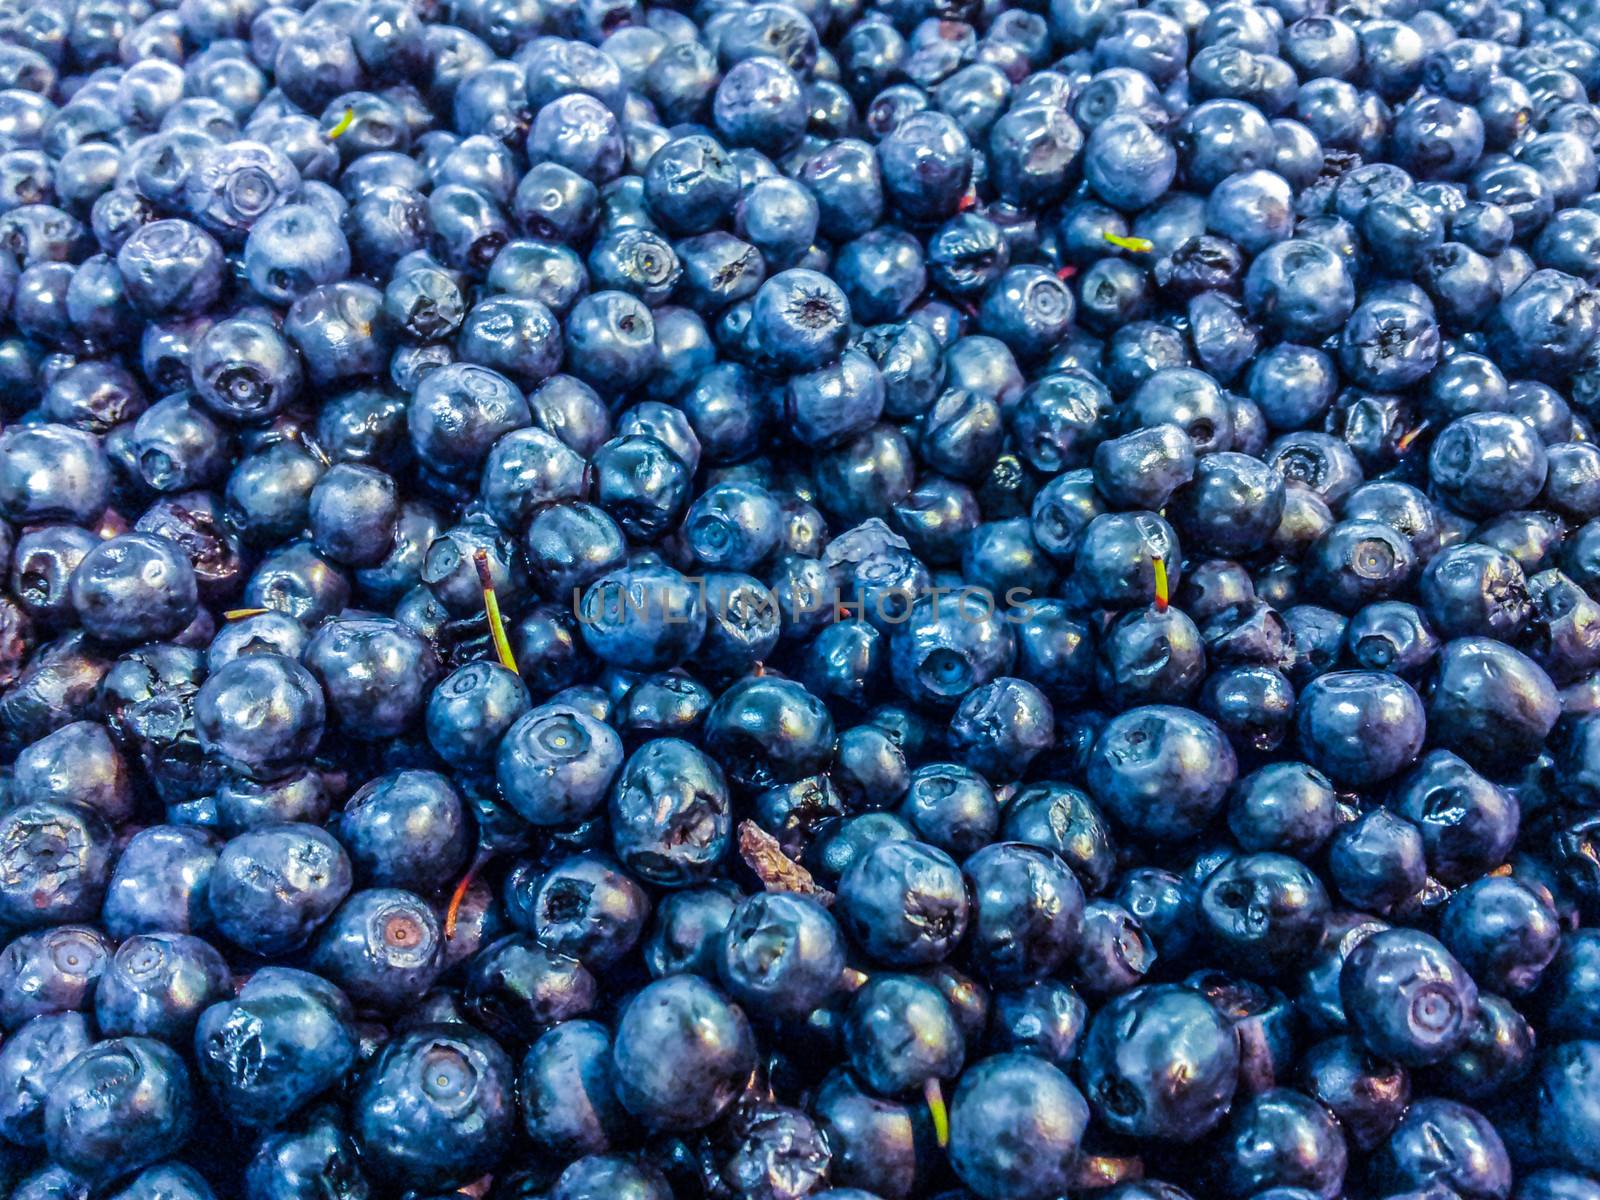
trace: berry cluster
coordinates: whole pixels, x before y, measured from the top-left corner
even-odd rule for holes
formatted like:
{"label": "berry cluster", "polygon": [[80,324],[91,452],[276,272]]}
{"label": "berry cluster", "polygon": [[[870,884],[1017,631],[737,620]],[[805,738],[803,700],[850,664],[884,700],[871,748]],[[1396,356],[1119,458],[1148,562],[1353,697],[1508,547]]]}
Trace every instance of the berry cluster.
{"label": "berry cluster", "polygon": [[21,1200],[1015,1200],[1600,1200],[1600,0],[0,0],[0,1196]]}

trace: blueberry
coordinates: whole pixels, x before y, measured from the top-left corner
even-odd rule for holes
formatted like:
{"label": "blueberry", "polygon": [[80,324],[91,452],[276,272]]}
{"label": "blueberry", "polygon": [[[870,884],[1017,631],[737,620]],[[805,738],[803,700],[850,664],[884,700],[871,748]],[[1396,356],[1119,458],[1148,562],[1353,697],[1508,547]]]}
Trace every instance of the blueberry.
{"label": "blueberry", "polygon": [[730,1106],[755,1064],[756,1050],[752,1031],[743,1013],[709,984],[693,975],[672,975],[648,985],[627,1003],[619,1018],[613,1049],[613,1065],[620,1100],[631,1114],[652,1129],[693,1130],[711,1123]]}
{"label": "blueberry", "polygon": [[[834,1184],[845,1185],[817,1194],[851,1200],[864,1195],[910,1194],[919,1180],[926,1177],[937,1150],[932,1129],[921,1107],[881,1098],[865,1091],[849,1072],[841,1069],[829,1075],[819,1090],[813,1108],[818,1126],[824,1131],[833,1150],[831,1172]],[[876,1192],[859,1191],[857,1184],[874,1186]]]}
{"label": "blueberry", "polygon": [[639,1164],[621,1155],[594,1155],[577,1159],[563,1171],[549,1194],[557,1200],[594,1200],[601,1196],[626,1197],[630,1200],[665,1200],[671,1194],[664,1179],[651,1166]]}
{"label": "blueberry", "polygon": [[225,844],[208,880],[208,905],[217,929],[230,940],[257,953],[278,954],[302,945],[327,918],[351,889],[351,863],[343,847],[329,834],[308,824],[282,824],[244,833]]}
{"label": "blueberry", "polygon": [[212,1200],[214,1194],[201,1175],[191,1167],[169,1163],[147,1168],[132,1179],[128,1186],[115,1193],[117,1200],[152,1200],[170,1197],[174,1200]]}
{"label": "blueberry", "polygon": [[1496,356],[1512,369],[1538,375],[1555,375],[1572,367],[1591,338],[1589,332],[1600,318],[1591,294],[1579,280],[1556,270],[1534,271],[1503,299],[1488,319],[1487,328]]}
{"label": "blueberry", "polygon": [[82,926],[64,925],[18,936],[5,947],[0,966],[12,992],[0,1012],[0,1021],[8,1028],[16,1028],[34,1016],[87,1009],[110,958],[110,947],[95,930]]}
{"label": "blueberry", "polygon": [[1460,638],[1441,649],[1429,707],[1429,727],[1435,741],[1483,769],[1498,770],[1530,759],[1559,716],[1552,683],[1536,663],[1510,646],[1484,638]]}
{"label": "blueberry", "polygon": [[101,724],[74,721],[28,746],[17,756],[11,789],[15,802],[40,801],[77,804],[96,811],[106,820],[117,824],[133,814],[134,802],[128,765]]}
{"label": "blueberry", "polygon": [[369,1169],[379,1177],[443,1190],[471,1180],[497,1165],[515,1120],[514,1065],[501,1047],[488,1036],[464,1025],[426,1025],[399,1035],[384,1046],[353,1099],[353,1133]]}
{"label": "blueberry", "polygon": [[1477,877],[1499,866],[1515,841],[1520,814],[1516,800],[1503,789],[1482,776],[1460,758],[1446,751],[1431,751],[1397,789],[1393,808],[1420,829],[1431,873],[1446,883],[1457,884]]}
{"label": "blueberry", "polygon": [[1157,705],[1134,708],[1112,719],[1096,741],[1089,767],[1089,783],[1097,800],[1136,837],[1154,841],[1187,839],[1200,831],[1223,806],[1227,790],[1233,784],[1237,769],[1234,752],[1215,724],[1186,709]]}
{"label": "blueberry", "polygon": [[531,710],[508,729],[497,753],[496,768],[503,797],[522,815],[538,824],[563,824],[585,817],[601,803],[621,763],[622,747],[617,735],[607,726],[579,713],[543,709]]}
{"label": "blueberry", "polygon": [[1386,673],[1351,671],[1318,676],[1300,697],[1298,724],[1301,745],[1310,761],[1338,782],[1363,786],[1391,778],[1415,760],[1427,730],[1422,701],[1406,682]]}
{"label": "blueberry", "polygon": [[889,1098],[921,1088],[926,1081],[958,1076],[966,1053],[955,1014],[937,987],[913,976],[882,975],[868,982],[851,1000],[844,1028],[845,1050],[851,1065],[869,1088]]}
{"label": "blueberry", "polygon": [[183,934],[136,935],[120,945],[95,993],[96,1020],[103,1032],[111,1036],[133,1035],[157,1038],[179,1046],[186,1045],[202,1009],[225,994],[232,982],[224,959],[212,946],[198,938]]}
{"label": "blueberry", "polygon": [[1549,466],[1544,446],[1526,423],[1512,416],[1493,413],[1474,413],[1459,418],[1441,431],[1429,454],[1429,469],[1435,486],[1452,506],[1466,514],[1484,517],[1527,506],[1544,486]]}
{"label": "blueberry", "polygon": [[1336,831],[1329,849],[1328,868],[1330,879],[1342,897],[1351,904],[1383,911],[1415,897],[1425,885],[1427,867],[1423,837],[1417,826],[1386,809],[1376,808]]}
{"label": "blueberry", "polygon": [[64,520],[86,525],[105,508],[111,481],[109,466],[103,449],[92,435],[63,425],[46,423],[9,427],[0,438],[5,468],[0,473],[0,515],[17,522]]}
{"label": "blueberry", "polygon": [[1044,1060],[1028,1054],[1002,1054],[983,1060],[963,1076],[950,1110],[950,1154],[953,1167],[963,1182],[986,1200],[1014,1197],[1039,1200],[1059,1193],[1067,1184],[1069,1169],[1078,1152],[1090,1113],[1083,1097],[1067,1076]]}
{"label": "blueberry", "polygon": [[190,1082],[187,1069],[178,1053],[163,1043],[141,1037],[120,1037],[101,1042],[83,1052],[61,1073],[46,1102],[44,1118],[45,1145],[53,1160],[88,1179],[109,1182],[169,1155],[185,1142],[192,1122]]}
{"label": "blueberry", "polygon": [[123,242],[116,257],[129,301],[146,316],[198,313],[210,307],[221,290],[224,254],[217,242],[201,228],[183,219],[166,219],[144,225]]}
{"label": "blueberry", "polygon": [[680,973],[692,973],[710,978],[717,974],[724,934],[737,902],[737,897],[724,887],[710,885],[668,893],[655,908],[651,928],[644,945],[645,963],[654,978]]}
{"label": "blueberry", "polygon": [[528,403],[506,377],[485,366],[452,363],[426,375],[411,400],[408,427],[416,455],[442,469],[472,470],[480,466],[492,445],[502,435],[530,423]]}
{"label": "blueberry", "polygon": [[1411,1079],[1405,1068],[1367,1053],[1352,1037],[1334,1037],[1308,1048],[1299,1069],[1303,1088],[1336,1115],[1355,1148],[1369,1152],[1386,1141],[1400,1121],[1411,1099]]}
{"label": "blueberry", "polygon": [[1296,855],[1315,853],[1333,835],[1338,818],[1335,793],[1329,778],[1304,763],[1284,762],[1265,766],[1240,779],[1229,798],[1227,819],[1230,830],[1243,848],[1253,851],[1272,851]]}
{"label": "blueberry", "polygon": [[20,803],[0,814],[0,862],[5,865],[0,877],[0,912],[11,925],[38,926],[89,918],[101,903],[107,891],[114,864],[110,831],[104,820],[90,810],[73,805],[36,801]]}
{"label": "blueberry", "polygon": [[1098,1116],[1119,1133],[1187,1142],[1201,1138],[1224,1119],[1237,1081],[1239,1052],[1232,1031],[1205,998],[1190,989],[1168,984],[1135,988],[1112,1001],[1091,1020],[1082,1051],[1083,1074],[1088,1097]]}
{"label": "blueberry", "polygon": [[775,152],[790,148],[803,134],[807,116],[801,81],[788,64],[763,54],[733,63],[716,88],[711,107],[715,128],[732,145]]}
{"label": "blueberry", "polygon": [[79,620],[94,630],[100,640],[126,644],[170,637],[184,628],[196,614],[197,590],[193,569],[174,543],[164,538],[141,534],[131,534],[105,542],[89,551],[73,573],[69,596]]}
{"label": "blueberry", "polygon": [[1276,1088],[1254,1097],[1236,1111],[1225,1138],[1220,1173],[1228,1193],[1240,1196],[1265,1193],[1272,1188],[1302,1188],[1327,1200],[1339,1194],[1343,1187],[1348,1153],[1342,1130],[1331,1114],[1314,1100],[1289,1088]]}
{"label": "blueberry", "polygon": [[1086,142],[1083,158],[1084,176],[1098,197],[1119,211],[1135,211],[1147,207],[1165,194],[1176,176],[1177,154],[1170,144],[1134,112],[1117,113],[1096,123]]}
{"label": "blueberry", "polygon": [[155,825],[133,834],[116,862],[105,893],[102,918],[108,932],[123,940],[136,934],[161,932],[186,933],[203,928],[210,920],[207,898],[209,879],[220,854],[216,842],[205,831],[170,825]]}
{"label": "blueberry", "polygon": [[851,308],[844,294],[834,282],[814,271],[795,269],[775,274],[764,283],[755,295],[749,330],[750,342],[764,361],[779,369],[794,372],[817,370],[845,347]]}
{"label": "blueberry", "polygon": [[975,968],[998,986],[1030,983],[1054,972],[1071,956],[1081,927],[1082,889],[1063,862],[1047,851],[1027,845],[997,843],[967,858],[963,868],[971,896],[971,952]]}
{"label": "blueberry", "polygon": [[[325,622],[304,648],[304,662],[340,726],[356,736],[380,738],[399,734],[422,712],[439,665],[429,643],[399,622],[383,619],[339,619]],[[223,677],[220,671],[208,683]]]}
{"label": "blueberry", "polygon": [[586,1014],[594,1007],[597,986],[592,974],[575,958],[555,950],[526,935],[513,932],[486,945],[468,960],[463,998],[476,1024],[505,1039],[530,1040],[554,1023]]}
{"label": "blueberry", "polygon": [[1346,959],[1339,985],[1346,1013],[1363,1044],[1374,1053],[1409,1066],[1422,1066],[1441,1061],[1465,1045],[1476,1019],[1478,995],[1474,981],[1440,942],[1416,930],[1396,929],[1377,932],[1359,942]]}
{"label": "blueberry", "polygon": [[224,765],[252,778],[270,778],[297,764],[314,749],[322,736],[325,708],[322,690],[309,672],[291,660],[275,655],[257,654],[234,660],[208,679],[195,698],[195,720],[202,747]]}
{"label": "blueberry", "polygon": [[542,1149],[568,1156],[602,1153],[625,1139],[628,1117],[617,1098],[611,1055],[611,1038],[604,1026],[592,1021],[566,1021],[532,1044],[522,1062],[518,1076],[523,1120],[528,1136]]}
{"label": "blueberry", "polygon": [[638,945],[650,913],[650,900],[636,882],[611,861],[596,854],[580,854],[557,864],[541,881],[533,903],[533,921],[520,922],[547,945],[597,970],[611,967]]}
{"label": "blueberry", "polygon": [[11,1144],[26,1147],[40,1147],[44,1140],[44,1113],[47,1100],[65,1069],[93,1044],[88,1017],[75,1011],[38,1015],[14,1030],[0,1051],[0,1076],[7,1084],[6,1100],[0,1107],[0,1129]]}
{"label": "blueberry", "polygon": [[[1376,1170],[1388,1186],[1424,1188],[1438,1184],[1477,1195],[1492,1196],[1508,1194],[1511,1182],[1510,1166],[1502,1140],[1487,1119],[1470,1106],[1451,1100],[1429,1097],[1416,1102],[1401,1121],[1380,1156]],[[1424,1149],[1425,1144],[1443,1151]]]}
{"label": "blueberry", "polygon": [[917,768],[911,775],[901,811],[921,839],[955,856],[962,858],[992,842],[999,825],[1000,811],[993,789],[981,775],[957,764],[936,763]]}
{"label": "blueberry", "polygon": [[913,966],[934,963],[946,957],[967,930],[970,902],[958,867],[944,852],[915,841],[882,841],[852,862],[839,884],[839,919],[848,933],[873,957],[894,966]]}
{"label": "blueberry", "polygon": [[437,975],[442,937],[435,914],[420,897],[397,888],[374,888],[355,892],[329,919],[312,951],[311,961],[320,972],[339,986],[356,1004],[382,1009],[400,1009],[419,1000]]}
{"label": "blueberry", "polygon": [[971,691],[951,720],[949,739],[952,750],[970,767],[993,781],[1007,781],[1021,775],[1034,757],[1050,745],[1054,732],[1054,715],[1050,702],[1039,689],[1025,680],[1003,677]]}
{"label": "blueberry", "polygon": [[1593,1156],[1588,1144],[1588,1131],[1593,1128],[1594,1112],[1582,1089],[1582,1080],[1595,1062],[1596,1045],[1592,1041],[1578,1040],[1562,1044],[1549,1052],[1536,1077],[1535,1105],[1533,1129],[1548,1160],[1587,1173],[1593,1170]]}
{"label": "blueberry", "polygon": [[707,714],[705,729],[706,748],[715,755],[734,784],[750,789],[794,781],[824,768],[833,757],[835,737],[834,724],[824,705],[798,683],[758,675],[741,681],[729,688]]}
{"label": "blueberry", "polygon": [[707,880],[720,864],[728,848],[732,830],[732,814],[726,779],[720,767],[694,746],[676,738],[658,738],[645,743],[625,763],[612,788],[608,803],[615,850],[621,862],[647,881],[664,887],[680,887]]}
{"label": "blueberry", "polygon": [[526,688],[516,672],[496,663],[470,663],[451,673],[433,689],[424,716],[429,743],[444,761],[458,767],[482,765],[492,760],[505,733],[531,706]]}
{"label": "blueberry", "polygon": [[1300,964],[1320,942],[1330,903],[1319,877],[1298,860],[1282,854],[1262,853],[1233,857],[1208,876],[1198,897],[1197,918],[1203,936],[1223,963],[1256,977],[1269,976]]}

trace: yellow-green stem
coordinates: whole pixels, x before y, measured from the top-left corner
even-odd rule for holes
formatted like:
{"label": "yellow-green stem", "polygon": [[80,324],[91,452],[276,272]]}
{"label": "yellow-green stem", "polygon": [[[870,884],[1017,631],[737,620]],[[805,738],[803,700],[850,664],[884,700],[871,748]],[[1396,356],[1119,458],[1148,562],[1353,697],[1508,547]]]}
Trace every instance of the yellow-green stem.
{"label": "yellow-green stem", "polygon": [[520,674],[506,633],[491,575],[486,551],[479,549],[475,555],[475,564],[482,591],[484,605],[494,646],[501,665],[515,674]]}
{"label": "yellow-green stem", "polygon": [[949,1140],[949,1124],[948,1113],[942,1091],[941,1081],[936,1077],[931,1077],[924,1083],[924,1098],[933,1123],[936,1141],[941,1148],[948,1146]]}
{"label": "yellow-green stem", "polygon": [[1118,248],[1131,253],[1152,253],[1155,248],[1154,243],[1149,239],[1141,237],[1122,235],[1109,231],[1103,231],[1102,235],[1105,241]]}

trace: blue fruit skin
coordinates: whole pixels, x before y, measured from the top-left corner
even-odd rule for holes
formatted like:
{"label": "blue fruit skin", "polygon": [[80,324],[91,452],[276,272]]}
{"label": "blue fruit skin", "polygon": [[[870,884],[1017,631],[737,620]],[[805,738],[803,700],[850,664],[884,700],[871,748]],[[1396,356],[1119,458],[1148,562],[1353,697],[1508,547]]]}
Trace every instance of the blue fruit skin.
{"label": "blue fruit skin", "polygon": [[885,975],[871,981],[852,998],[844,1027],[844,1049],[857,1076],[877,1094],[888,1097],[910,1093],[931,1079],[950,1078],[960,1074],[966,1053],[955,1014],[935,985],[910,976]]}
{"label": "blue fruit skin", "polygon": [[717,765],[691,744],[672,737],[648,741],[625,762],[608,799],[615,851],[621,861],[647,881],[666,887],[681,887],[706,881],[714,874],[727,851],[732,831],[731,803],[725,777]]}
{"label": "blue fruit skin", "polygon": [[1073,952],[1081,929],[1083,890],[1065,864],[1047,851],[1020,844],[995,843],[971,856],[962,864],[971,897],[971,951],[976,969],[997,985],[1031,983],[1055,972]]}
{"label": "blue fruit skin", "polygon": [[43,801],[19,804],[0,815],[0,837],[8,847],[8,878],[0,880],[0,915],[16,926],[38,926],[88,919],[103,901],[114,865],[110,842],[111,833],[104,821],[89,809]]}
{"label": "blue fruit skin", "polygon": [[336,987],[317,976],[290,968],[270,967],[257,972],[232,1001],[221,1001],[202,1013],[195,1032],[194,1051],[200,1077],[214,1097],[243,1125],[269,1128],[278,1126],[343,1075],[355,1058],[357,1046],[353,1012],[347,998]]}
{"label": "blue fruit skin", "polygon": [[1220,808],[1237,771],[1235,754],[1214,724],[1195,714],[1172,706],[1150,706],[1133,709],[1113,719],[1098,738],[1089,767],[1089,784],[1096,798],[1123,824],[1147,840],[1184,839],[1199,831]]}
{"label": "blue fruit skin", "polygon": [[1074,1085],[1059,1070],[1030,1055],[997,1055],[973,1066],[957,1089],[950,1111],[952,1165],[965,1183],[986,1200],[1010,1196],[1043,1200],[1065,1187],[1067,1166],[1076,1156],[1090,1109]]}
{"label": "blue fruit skin", "polygon": [[192,1168],[176,1164],[160,1164],[143,1170],[125,1187],[114,1194],[118,1200],[213,1200],[214,1193],[202,1177]]}
{"label": "blue fruit skin", "polygon": [[60,1075],[44,1106],[45,1145],[51,1159],[92,1181],[108,1182],[167,1156],[185,1143],[193,1120],[191,1087],[187,1068],[179,1054],[164,1043],[145,1038],[127,1037],[103,1041],[78,1056]]}
{"label": "blue fruit skin", "polygon": [[690,1130],[708,1125],[731,1104],[755,1062],[755,1041],[749,1024],[741,1010],[727,1001],[713,986],[695,976],[672,975],[648,985],[630,1001],[620,1016],[612,1053],[620,1100],[633,1116],[652,1128]]}
{"label": "blue fruit skin", "polygon": [[503,1140],[511,1135],[514,1119],[514,1065],[501,1047],[487,1035],[461,1025],[424,1025],[395,1038],[384,1047],[353,1098],[352,1132],[372,1173],[381,1179],[414,1181],[431,1189],[447,1189],[468,1181],[494,1166],[504,1153]]}
{"label": "blue fruit skin", "polygon": [[[195,699],[195,722],[202,746],[210,750],[222,763],[251,778],[270,779],[302,761],[320,743],[325,719],[324,693],[310,673],[296,662],[276,655],[254,655],[234,661],[209,678]],[[261,704],[269,706],[270,719],[251,722],[245,715]]]}
{"label": "blue fruit skin", "polygon": [[969,900],[957,865],[941,851],[917,842],[885,841],[854,860],[839,883],[839,915],[844,928],[873,958],[894,966],[926,965],[942,960],[962,937],[969,921]]}
{"label": "blue fruit skin", "polygon": [[207,899],[210,877],[220,852],[217,840],[204,830],[160,824],[138,832],[129,840],[111,875],[101,914],[108,933],[124,939],[134,934],[167,931],[189,934],[209,925],[211,919]]}
{"label": "blue fruit skin", "polygon": [[1426,723],[1421,700],[1408,684],[1383,672],[1336,672],[1316,679],[1300,698],[1298,725],[1302,744],[1312,762],[1337,782],[1353,785],[1366,785],[1388,779],[1413,761],[1422,744]]}
{"label": "blue fruit skin", "polygon": [[0,1051],[0,1077],[7,1083],[6,1100],[0,1108],[0,1128],[9,1142],[22,1147],[40,1147],[44,1141],[44,1112],[47,1099],[66,1067],[94,1043],[90,1023],[86,1015],[72,1011],[38,1015],[14,1030]]}
{"label": "blue fruit skin", "polygon": [[111,1036],[151,1036],[179,1046],[187,1044],[202,1009],[226,994],[233,982],[223,956],[207,942],[187,934],[144,934],[124,940],[109,964],[95,991],[95,1018],[102,1032]]}
{"label": "blue fruit skin", "polygon": [[611,1057],[611,1036],[603,1025],[590,1021],[569,1021],[555,1027],[530,1047],[520,1066],[518,1087],[525,1130],[533,1141],[544,1149],[567,1156],[603,1153],[626,1138],[629,1118],[617,1097]]}
{"label": "blue fruit skin", "polygon": [[112,947],[100,932],[88,926],[62,925],[17,935],[0,953],[0,979],[6,983],[0,1005],[0,1026],[13,1030],[36,1015],[88,1009],[112,953]]}
{"label": "blue fruit skin", "polygon": [[1244,1195],[1274,1187],[1301,1188],[1326,1200],[1341,1192],[1349,1156],[1342,1131],[1330,1113],[1308,1097],[1291,1089],[1278,1087],[1255,1097],[1237,1111],[1227,1136],[1222,1175],[1232,1194]]}
{"label": "blue fruit skin", "polygon": [[310,957],[317,970],[340,987],[353,1001],[365,1007],[395,1010],[418,1001],[440,973],[443,935],[432,909],[421,897],[397,888],[374,888],[357,891],[329,918]]}
{"label": "blue fruit skin", "polygon": [[1378,932],[1360,942],[1350,953],[1341,972],[1340,990],[1344,1008],[1358,1036],[1372,1052],[1410,1066],[1425,1066],[1442,1060],[1465,1044],[1477,1013],[1477,986],[1443,945],[1426,934],[1404,928]]}
{"label": "blue fruit skin", "polygon": [[1136,988],[1115,1000],[1092,1019],[1082,1052],[1085,1087],[1097,1114],[1122,1133],[1192,1142],[1217,1126],[1226,1114],[1237,1081],[1239,1054],[1232,1032],[1212,1006],[1198,993],[1169,984]]}
{"label": "blue fruit skin", "polygon": [[760,1016],[801,1017],[826,1003],[840,987],[845,964],[845,943],[836,921],[819,903],[806,897],[763,893],[740,903],[729,919],[721,953],[721,980],[735,1000]]}
{"label": "blue fruit skin", "polygon": [[215,927],[233,943],[259,954],[279,954],[303,945],[351,889],[352,871],[349,857],[336,839],[316,826],[290,822],[242,834],[225,844],[209,879],[207,901]]}

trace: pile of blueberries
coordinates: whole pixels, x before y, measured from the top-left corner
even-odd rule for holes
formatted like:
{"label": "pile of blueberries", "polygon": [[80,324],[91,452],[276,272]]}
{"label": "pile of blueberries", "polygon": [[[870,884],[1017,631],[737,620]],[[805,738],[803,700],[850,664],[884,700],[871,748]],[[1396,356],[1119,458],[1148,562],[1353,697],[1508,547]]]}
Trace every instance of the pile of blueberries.
{"label": "pile of blueberries", "polygon": [[0,0],[0,1197],[41,1200],[1600,1200],[1600,0],[366,0]]}

